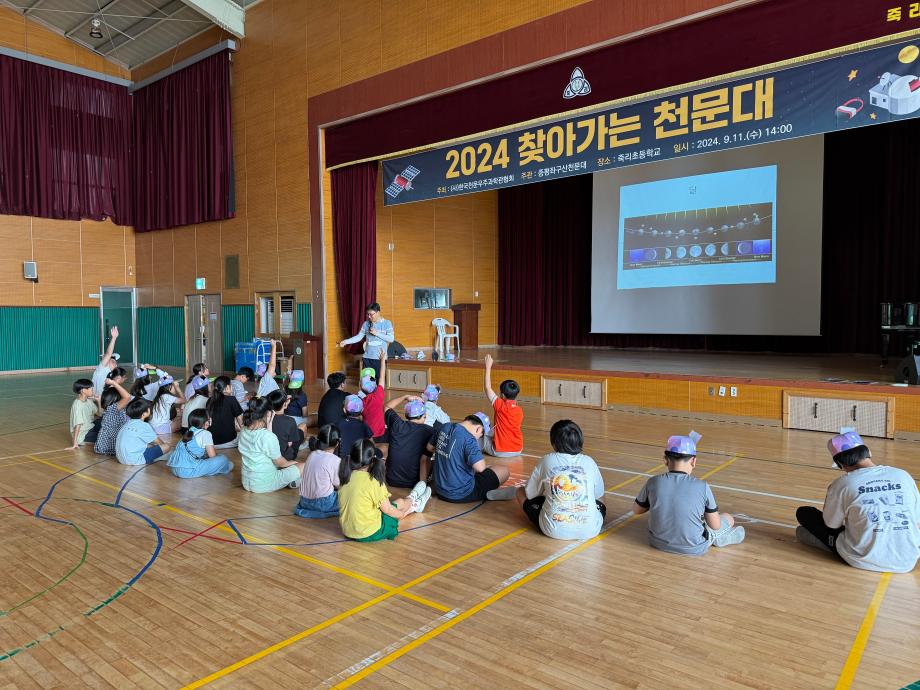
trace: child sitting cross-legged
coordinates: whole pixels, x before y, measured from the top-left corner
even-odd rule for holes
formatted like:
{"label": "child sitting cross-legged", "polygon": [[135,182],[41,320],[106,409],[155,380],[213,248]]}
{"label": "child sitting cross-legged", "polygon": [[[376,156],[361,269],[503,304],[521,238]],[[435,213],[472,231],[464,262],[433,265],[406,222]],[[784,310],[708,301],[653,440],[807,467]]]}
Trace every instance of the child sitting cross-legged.
{"label": "child sitting cross-legged", "polygon": [[140,397],[136,397],[127,404],[124,412],[130,420],[120,428],[116,437],[115,450],[116,457],[119,463],[130,465],[139,465],[155,463],[169,447],[166,442],[159,439],[149,421],[153,405],[150,401]]}
{"label": "child sitting cross-legged", "polygon": [[397,537],[399,521],[414,512],[422,512],[431,495],[431,489],[425,485],[417,494],[414,489],[408,497],[390,501],[390,494],[385,484],[385,469],[382,454],[371,439],[360,439],[354,444],[347,458],[343,459],[339,468],[340,486],[338,496],[340,507],[340,524],[345,537],[359,541],[379,541],[385,539],[393,540]]}
{"label": "child sitting cross-legged", "polygon": [[179,386],[169,374],[159,378],[159,386],[154,400],[150,423],[156,433],[162,436],[168,436],[178,430],[181,422],[181,417],[178,413],[176,406],[181,406],[185,401]]}
{"label": "child sitting cross-legged", "polygon": [[424,424],[430,427],[451,422],[449,415],[436,403],[442,390],[439,384],[429,384],[424,390],[422,394],[422,398],[424,402],[426,413]]}
{"label": "child sitting cross-legged", "polygon": [[113,379],[107,379],[105,389],[100,399],[100,404],[103,411],[100,427],[94,447],[94,451],[99,454],[115,455],[116,449],[116,439],[120,429],[129,421],[124,409],[132,399],[129,392]]}
{"label": "child sitting cross-legged", "polygon": [[210,423],[206,409],[196,409],[189,416],[189,427],[167,460],[167,465],[177,478],[195,478],[230,473],[235,465],[224,456],[217,454],[209,427]]}
{"label": "child sitting cross-legged", "polygon": [[690,555],[702,555],[713,545],[720,547],[741,543],[746,535],[743,526],[735,526],[733,516],[720,512],[708,483],[690,476],[696,466],[696,445],[701,437],[693,431],[688,436],[672,436],[668,440],[664,454],[668,472],[652,476],[639,492],[633,507],[634,514],[650,513],[648,531],[650,545],[666,552]]}
{"label": "child sitting cross-legged", "polygon": [[320,428],[317,436],[309,439],[309,447],[311,452],[305,461],[300,488],[300,499],[293,513],[304,518],[322,518],[339,516],[339,505],[336,490],[339,486],[339,466],[342,461],[337,453],[340,435],[336,425],[325,425]]}
{"label": "child sitting cross-legged", "polygon": [[829,551],[851,566],[865,570],[902,573],[912,571],[920,557],[920,493],[914,480],[909,473],[901,469],[873,463],[869,449],[855,431],[845,429],[827,443],[835,464],[845,473],[829,485],[822,511],[810,506],[799,507],[795,515],[800,525],[795,531],[800,542]]}
{"label": "child sitting cross-legged", "polygon": [[296,488],[300,483],[303,463],[283,459],[277,436],[270,429],[273,413],[268,398],[256,398],[250,402],[249,408],[243,415],[244,428],[239,436],[238,448],[242,459],[242,484],[244,489],[256,493],[266,493],[287,487]]}
{"label": "child sitting cross-legged", "polygon": [[89,379],[82,378],[75,381],[73,385],[73,391],[76,397],[71,406],[69,427],[72,438],[71,449],[76,449],[82,444],[86,442],[86,435],[93,427],[97,407],[94,396],[93,382]]}

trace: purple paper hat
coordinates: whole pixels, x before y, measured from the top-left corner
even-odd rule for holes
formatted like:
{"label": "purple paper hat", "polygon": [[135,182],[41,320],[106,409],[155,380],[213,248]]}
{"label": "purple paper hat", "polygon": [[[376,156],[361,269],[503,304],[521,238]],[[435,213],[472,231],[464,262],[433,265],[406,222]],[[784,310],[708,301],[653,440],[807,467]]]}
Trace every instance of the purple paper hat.
{"label": "purple paper hat", "polygon": [[441,391],[440,386],[434,384],[430,384],[424,389],[423,396],[426,400],[433,402],[437,400]]}
{"label": "purple paper hat", "polygon": [[159,385],[162,387],[170,385],[174,382],[174,378],[170,375],[165,372],[159,377]]}
{"label": "purple paper hat", "polygon": [[197,376],[193,378],[192,383],[193,389],[196,391],[200,390],[208,386],[210,382],[207,376]]}
{"label": "purple paper hat", "polygon": [[148,375],[147,369],[143,368],[134,368],[134,375],[135,379],[144,377]]}
{"label": "purple paper hat", "polygon": [[291,372],[290,381],[304,381],[305,377],[303,370],[294,370]]}
{"label": "purple paper hat", "polygon": [[344,406],[347,413],[352,414],[358,414],[363,412],[364,406],[362,399],[356,395],[350,395],[346,397]]}
{"label": "purple paper hat", "polygon": [[425,416],[426,411],[424,402],[417,400],[412,400],[407,403],[405,407],[405,415],[407,419],[416,419]]}
{"label": "purple paper hat", "polygon": [[474,416],[478,417],[482,422],[484,430],[483,434],[487,436],[491,429],[491,425],[489,417],[483,412],[477,412]]}
{"label": "purple paper hat", "polygon": [[361,390],[367,394],[373,393],[377,389],[377,384],[373,377],[366,376],[362,378],[360,384]]}
{"label": "purple paper hat", "polygon": [[697,453],[696,443],[701,439],[701,435],[692,430],[688,435],[684,436],[680,435],[670,436],[667,442],[666,451],[684,455],[695,456]]}
{"label": "purple paper hat", "polygon": [[260,377],[264,376],[267,370],[267,364],[262,363],[258,365],[255,372],[258,377]]}
{"label": "purple paper hat", "polygon": [[863,440],[855,430],[841,430],[840,434],[836,435],[830,439],[827,445],[828,450],[833,457],[840,453],[865,444]]}

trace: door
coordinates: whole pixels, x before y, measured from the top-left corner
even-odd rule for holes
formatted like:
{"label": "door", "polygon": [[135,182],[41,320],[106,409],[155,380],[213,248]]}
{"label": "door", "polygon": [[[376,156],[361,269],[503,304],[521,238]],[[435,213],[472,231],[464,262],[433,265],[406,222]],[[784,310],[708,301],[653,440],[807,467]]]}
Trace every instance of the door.
{"label": "door", "polygon": [[189,367],[199,362],[203,362],[213,371],[223,371],[223,356],[220,295],[189,295],[186,299],[186,313],[187,355]]}
{"label": "door", "polygon": [[120,356],[119,366],[136,363],[136,353],[137,349],[136,336],[136,312],[135,289],[127,287],[101,287],[100,292],[100,323],[102,347],[103,352],[109,345],[111,328],[116,325],[120,331],[115,350]]}

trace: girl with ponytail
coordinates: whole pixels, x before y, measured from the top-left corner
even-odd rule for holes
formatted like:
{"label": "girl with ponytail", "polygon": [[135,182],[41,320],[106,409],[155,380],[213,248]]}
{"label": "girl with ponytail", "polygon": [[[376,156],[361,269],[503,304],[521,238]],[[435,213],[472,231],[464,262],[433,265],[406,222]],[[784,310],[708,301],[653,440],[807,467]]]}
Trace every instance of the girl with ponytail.
{"label": "girl with ponytail", "polygon": [[243,413],[242,420],[244,427],[240,434],[238,447],[242,458],[242,484],[244,489],[257,493],[268,493],[285,487],[296,488],[300,484],[303,462],[288,461],[282,457],[278,438],[271,430],[272,419],[274,414],[267,398],[257,398],[250,402],[248,410]]}
{"label": "girl with ponytail", "polygon": [[319,429],[318,435],[309,439],[310,454],[305,461],[300,489],[300,499],[293,513],[304,518],[320,518],[335,517],[339,515],[339,505],[336,490],[340,483],[339,476],[340,459],[337,452],[341,434],[336,426],[328,424]]}
{"label": "girl with ponytail", "polygon": [[345,537],[359,541],[379,541],[385,539],[393,540],[397,537],[399,521],[414,512],[422,512],[431,494],[431,489],[426,486],[418,495],[414,490],[405,498],[390,501],[390,494],[384,482],[385,474],[385,465],[382,454],[371,439],[360,439],[354,443],[347,457],[343,458],[339,467],[339,487],[338,498],[340,506],[340,523]]}
{"label": "girl with ponytail", "polygon": [[192,478],[231,473],[234,466],[225,456],[217,454],[209,428],[210,424],[206,410],[198,409],[189,413],[189,427],[184,433],[180,441],[167,460],[167,465],[178,478]]}
{"label": "girl with ponytail", "polygon": [[233,390],[230,378],[226,376],[218,376],[211,385],[211,393],[208,399],[206,406],[211,425],[210,429],[214,439],[215,447],[220,449],[229,448],[236,448],[238,444],[238,433],[242,428],[242,420],[243,410],[233,394]]}

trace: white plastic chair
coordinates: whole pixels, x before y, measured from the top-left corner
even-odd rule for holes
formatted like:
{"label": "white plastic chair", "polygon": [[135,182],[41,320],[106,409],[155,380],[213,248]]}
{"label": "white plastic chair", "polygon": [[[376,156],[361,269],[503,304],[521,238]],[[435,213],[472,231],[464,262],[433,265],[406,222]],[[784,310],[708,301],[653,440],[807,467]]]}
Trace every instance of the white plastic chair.
{"label": "white plastic chair", "polygon": [[459,326],[453,325],[447,320],[443,318],[434,318],[431,324],[436,328],[437,340],[437,346],[436,348],[440,355],[444,355],[449,345],[449,341],[452,339],[456,341],[457,354],[459,355],[460,351]]}

